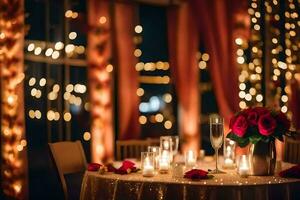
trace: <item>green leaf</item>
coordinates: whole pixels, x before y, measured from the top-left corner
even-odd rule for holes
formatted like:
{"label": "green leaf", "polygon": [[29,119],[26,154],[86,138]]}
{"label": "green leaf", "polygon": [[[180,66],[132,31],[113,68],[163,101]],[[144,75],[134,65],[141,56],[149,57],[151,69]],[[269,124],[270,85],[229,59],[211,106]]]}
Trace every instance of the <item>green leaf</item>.
{"label": "green leaf", "polygon": [[226,138],[230,138],[228,139],[234,140],[234,135],[236,135],[232,132],[231,132],[227,134]]}
{"label": "green leaf", "polygon": [[245,137],[240,137],[235,134],[232,132],[231,132],[227,135],[227,139],[228,138],[232,140],[237,142],[240,147],[244,147],[248,145],[249,143],[249,139]]}
{"label": "green leaf", "polygon": [[249,143],[249,139],[247,138],[240,138],[238,142],[237,140],[237,142],[240,147],[244,147],[248,145]]}
{"label": "green leaf", "polygon": [[263,137],[263,136],[259,134],[254,134],[253,136],[249,137],[249,139],[250,143],[255,144],[264,138]]}

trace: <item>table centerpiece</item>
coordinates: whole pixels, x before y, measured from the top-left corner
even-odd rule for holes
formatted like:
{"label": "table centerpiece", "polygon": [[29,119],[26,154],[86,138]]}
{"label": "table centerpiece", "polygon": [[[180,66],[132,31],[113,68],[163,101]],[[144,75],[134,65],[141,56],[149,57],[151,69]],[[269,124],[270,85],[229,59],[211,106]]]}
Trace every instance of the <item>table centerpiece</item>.
{"label": "table centerpiece", "polygon": [[251,108],[248,108],[236,113],[230,120],[230,126],[231,131],[226,137],[236,141],[238,146],[243,147],[249,147],[249,152],[250,174],[253,175],[273,175],[275,170],[276,159],[276,155],[275,140],[277,139],[283,141],[283,135],[289,135],[290,122],[284,113],[276,111],[275,110],[263,107],[255,107]]}

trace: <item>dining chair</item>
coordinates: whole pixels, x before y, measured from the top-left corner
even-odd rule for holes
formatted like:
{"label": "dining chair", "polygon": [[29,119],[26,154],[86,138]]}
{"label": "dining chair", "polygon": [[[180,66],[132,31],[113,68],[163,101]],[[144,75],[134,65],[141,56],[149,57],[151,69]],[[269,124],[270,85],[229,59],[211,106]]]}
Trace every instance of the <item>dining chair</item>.
{"label": "dining chair", "polygon": [[159,139],[149,138],[148,138],[144,140],[118,140],[116,141],[117,153],[117,160],[122,160],[126,158],[131,158],[140,159],[141,153],[141,152],[146,151],[147,151],[148,146],[159,146]]}
{"label": "dining chair", "polygon": [[81,142],[77,141],[72,142],[70,141],[63,141],[65,142],[49,143],[49,149],[50,147],[52,161],[54,162],[59,179],[60,180],[64,195],[65,200],[74,199],[79,199],[83,175],[86,169],[87,164],[86,159]]}
{"label": "dining chair", "polygon": [[284,161],[287,162],[298,164],[300,163],[300,139],[296,139],[287,137],[285,138],[284,155]]}

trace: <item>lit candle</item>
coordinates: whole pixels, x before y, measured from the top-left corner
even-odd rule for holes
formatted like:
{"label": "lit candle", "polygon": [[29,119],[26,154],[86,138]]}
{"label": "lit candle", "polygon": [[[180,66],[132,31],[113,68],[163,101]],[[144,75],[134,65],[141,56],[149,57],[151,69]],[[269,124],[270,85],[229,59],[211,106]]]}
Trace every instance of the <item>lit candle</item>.
{"label": "lit candle", "polygon": [[234,162],[231,155],[232,155],[232,148],[229,146],[227,146],[226,149],[226,154],[223,156],[225,157],[224,162],[224,168],[233,168],[234,166]]}
{"label": "lit candle", "polygon": [[230,146],[227,146],[226,149],[226,156],[229,157],[231,156],[231,152],[232,150]]}
{"label": "lit candle", "polygon": [[163,142],[163,148],[165,149],[169,149],[170,147],[169,140],[168,142],[167,140]]}
{"label": "lit candle", "polygon": [[167,173],[170,167],[170,160],[169,156],[170,158],[169,152],[165,151],[163,151],[159,161],[159,169],[160,173]]}
{"label": "lit candle", "polygon": [[172,143],[172,138],[169,136],[161,136],[160,139],[160,147],[162,152],[167,151],[169,155],[168,154],[168,159],[170,163],[173,161]]}
{"label": "lit candle", "polygon": [[159,168],[159,163],[160,147],[158,146],[149,146],[148,148],[148,152],[153,152],[154,154],[154,164],[155,170],[158,170]]}
{"label": "lit candle", "polygon": [[249,173],[249,166],[248,159],[246,155],[242,155],[240,159],[238,172],[241,177],[247,177]]}
{"label": "lit candle", "polygon": [[144,177],[150,177],[154,176],[154,171],[155,173],[154,166],[151,165],[150,160],[147,156],[144,161],[142,174],[143,174]]}
{"label": "lit candle", "polygon": [[196,164],[196,157],[193,151],[191,150],[189,150],[186,154],[186,166],[190,167],[194,167]]}
{"label": "lit candle", "polygon": [[199,159],[202,160],[205,158],[205,150],[203,149],[201,149],[199,155]]}
{"label": "lit candle", "polygon": [[235,166],[235,145],[236,145],[235,141],[231,140],[227,138],[226,137],[224,144],[224,153],[223,151],[224,158],[224,162],[223,167],[229,169],[233,169]]}
{"label": "lit candle", "polygon": [[225,158],[224,162],[224,166],[227,168],[230,168],[234,166],[234,164],[233,160],[229,158]]}

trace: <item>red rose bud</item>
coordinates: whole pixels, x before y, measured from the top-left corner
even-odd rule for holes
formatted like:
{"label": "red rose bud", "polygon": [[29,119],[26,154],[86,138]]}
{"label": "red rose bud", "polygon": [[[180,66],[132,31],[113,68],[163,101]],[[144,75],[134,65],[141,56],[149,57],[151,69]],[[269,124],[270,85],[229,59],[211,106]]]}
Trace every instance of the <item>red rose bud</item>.
{"label": "red rose bud", "polygon": [[287,130],[289,130],[291,125],[291,123],[289,119],[288,119],[284,113],[280,112],[279,111],[278,115],[275,116],[277,117],[275,117],[278,123],[283,125],[283,127]]}
{"label": "red rose bud", "polygon": [[276,121],[270,114],[264,114],[266,115],[262,115],[259,119],[258,123],[258,127],[260,134],[265,135],[263,136],[268,136],[272,134],[274,131],[276,127],[277,126]]}
{"label": "red rose bud", "polygon": [[88,171],[98,171],[99,169],[102,165],[97,163],[89,163],[88,165],[88,169],[87,167]]}
{"label": "red rose bud", "polygon": [[208,176],[208,172],[200,169],[193,169],[185,173],[184,178],[193,179],[206,179],[208,178],[207,174]]}
{"label": "red rose bud", "polygon": [[243,137],[245,134],[248,127],[248,123],[246,119],[243,115],[239,115],[234,118],[236,118],[233,123],[232,126],[232,132],[239,136],[239,137]]}
{"label": "red rose bud", "polygon": [[247,115],[247,119],[248,121],[250,126],[256,126],[258,122],[259,117],[257,112],[253,110],[252,110],[248,112]]}

